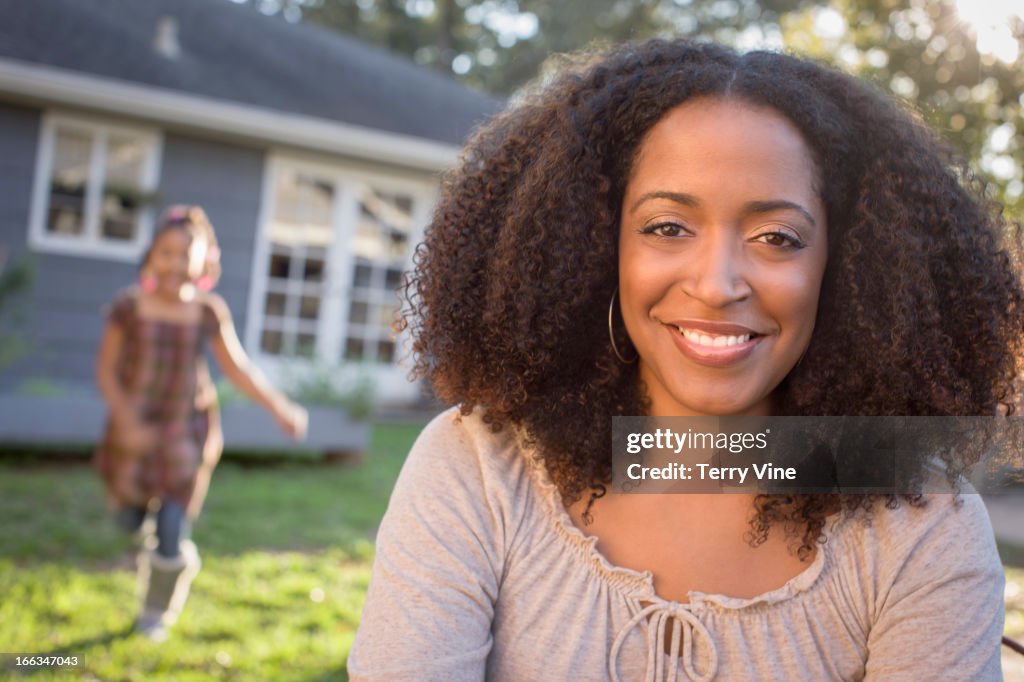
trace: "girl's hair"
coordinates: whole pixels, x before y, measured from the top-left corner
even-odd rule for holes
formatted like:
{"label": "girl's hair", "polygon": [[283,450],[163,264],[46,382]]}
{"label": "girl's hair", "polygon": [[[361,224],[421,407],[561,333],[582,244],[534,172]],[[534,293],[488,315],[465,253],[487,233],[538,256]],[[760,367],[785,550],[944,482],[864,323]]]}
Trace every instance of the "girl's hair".
{"label": "girl's hair", "polygon": [[154,246],[161,236],[171,230],[179,229],[188,231],[194,238],[198,237],[206,242],[207,246],[206,258],[203,271],[196,283],[198,288],[208,291],[216,285],[221,273],[220,252],[215,232],[204,210],[200,206],[179,204],[170,206],[164,210],[159,220],[150,244],[143,256],[139,267],[140,273],[144,271],[149,261]]}
{"label": "girl's hair", "polygon": [[[817,188],[827,209],[829,253],[814,334],[804,358],[776,390],[781,415],[993,415],[1001,403],[1010,411],[1024,340],[1024,295],[1018,277],[1018,231],[999,217],[999,207],[984,198],[984,185],[917,116],[847,75],[807,60],[765,51],[740,54],[723,46],[679,40],[626,45],[567,69],[479,130],[466,147],[459,167],[449,174],[406,290],[403,325],[413,333],[414,376],[428,378],[439,398],[459,405],[465,415],[477,407],[495,431],[514,424],[538,451],[567,504],[592,487],[591,504],[611,478],[611,417],[646,413],[646,398],[634,365],[623,365],[608,341],[607,310],[616,286],[620,205],[638,148],[647,131],[669,110],[694,97],[726,97],[779,110],[801,131],[817,165]],[[871,510],[878,496],[758,496],[752,542],[763,542],[771,525],[779,521],[802,538],[802,557],[821,539],[825,516],[839,508]],[[951,477],[973,463],[972,454],[948,454]],[[633,353],[623,330],[616,343],[623,354]]]}

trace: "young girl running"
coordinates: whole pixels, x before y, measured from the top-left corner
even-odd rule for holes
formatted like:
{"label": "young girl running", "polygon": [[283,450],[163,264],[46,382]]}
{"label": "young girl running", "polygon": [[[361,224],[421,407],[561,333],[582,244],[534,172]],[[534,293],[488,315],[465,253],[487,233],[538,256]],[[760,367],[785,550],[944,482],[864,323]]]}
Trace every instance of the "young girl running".
{"label": "young girl running", "polygon": [[[222,297],[210,292],[219,275],[219,252],[214,231],[201,207],[173,206],[165,212],[141,264],[139,285],[122,291],[108,308],[108,320],[98,352],[96,380],[109,409],[107,428],[95,459],[120,526],[143,537],[143,549],[139,556],[139,577],[145,595],[136,628],[154,640],[162,640],[180,612],[200,564],[194,544],[188,539],[190,523],[198,516],[213,468],[219,459],[223,443],[214,386],[207,369],[203,351],[207,343],[227,379],[268,411],[284,433],[299,440],[305,436],[307,412],[274,389],[249,361],[235,333],[231,315]],[[149,509],[156,509],[155,538],[142,531]]]}

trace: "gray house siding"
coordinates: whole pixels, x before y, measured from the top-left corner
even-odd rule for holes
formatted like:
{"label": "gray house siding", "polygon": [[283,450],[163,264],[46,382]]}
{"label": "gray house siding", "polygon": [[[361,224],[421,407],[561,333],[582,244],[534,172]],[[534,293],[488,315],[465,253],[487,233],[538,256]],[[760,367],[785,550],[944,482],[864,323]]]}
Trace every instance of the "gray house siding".
{"label": "gray house siding", "polygon": [[[3,371],[1,388],[16,387],[30,380],[44,380],[56,384],[91,384],[93,363],[102,326],[99,312],[102,304],[109,300],[109,293],[124,285],[133,274],[133,266],[125,263],[33,252],[35,279],[31,291],[21,299],[26,316],[19,335],[26,348],[13,365]],[[21,240],[24,245],[27,229],[23,224]]]}
{"label": "gray house siding", "polygon": [[25,252],[31,190],[41,113],[36,109],[0,103],[0,243],[9,251],[9,257],[15,258]]}
{"label": "gray house siding", "polygon": [[[35,280],[31,291],[20,300],[26,317],[15,332],[26,348],[12,365],[0,368],[0,391],[14,389],[33,379],[81,387],[92,385],[94,360],[103,324],[100,311],[117,290],[136,281],[136,264],[87,256],[56,255],[27,248],[32,183],[42,110],[0,104],[0,242],[9,250],[12,260],[28,252],[34,264]],[[217,289],[228,302],[239,328],[244,328],[261,191],[264,151],[177,134],[164,133],[158,188],[163,203],[192,203],[202,205],[214,224],[221,245],[223,275]]]}
{"label": "gray house siding", "polygon": [[[28,250],[27,234],[36,151],[39,135],[41,113],[38,109],[0,102],[0,243],[8,252],[8,264],[24,256]],[[39,312],[36,304],[40,282],[32,290],[21,296],[18,306],[25,316],[17,321],[6,315],[2,320],[4,336],[15,336],[24,347],[35,351],[21,355],[13,365],[0,366],[0,390],[19,383],[29,376],[46,376],[51,368],[37,367],[49,354],[41,350],[32,329],[34,313]],[[58,353],[56,360],[68,360]],[[73,290],[66,293],[73,297],[77,292]]]}

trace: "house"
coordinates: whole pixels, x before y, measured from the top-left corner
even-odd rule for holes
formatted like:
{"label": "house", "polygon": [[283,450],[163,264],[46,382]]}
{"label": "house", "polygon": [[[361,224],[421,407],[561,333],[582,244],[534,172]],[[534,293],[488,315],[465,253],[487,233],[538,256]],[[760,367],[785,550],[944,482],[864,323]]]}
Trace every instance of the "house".
{"label": "house", "polygon": [[36,270],[34,285],[26,295],[27,320],[13,331],[26,346],[15,362],[0,368],[0,395],[15,396],[40,380],[63,389],[91,391],[95,354],[103,323],[100,310],[116,291],[136,280],[138,263],[161,207],[171,203],[199,203],[211,217],[221,244],[223,273],[218,289],[229,304],[246,351],[274,378],[305,367],[371,379],[380,403],[414,402],[421,391],[409,381],[390,327],[398,304],[395,294],[437,197],[439,173],[452,166],[469,131],[499,109],[501,102],[360,41],[313,26],[291,23],[224,0],[0,0],[0,246],[10,264],[29,254]]}

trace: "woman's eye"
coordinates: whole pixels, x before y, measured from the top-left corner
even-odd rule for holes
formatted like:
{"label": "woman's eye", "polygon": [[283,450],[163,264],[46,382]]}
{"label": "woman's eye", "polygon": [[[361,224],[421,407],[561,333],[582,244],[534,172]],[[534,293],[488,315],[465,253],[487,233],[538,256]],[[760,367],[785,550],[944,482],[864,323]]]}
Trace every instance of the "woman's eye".
{"label": "woman's eye", "polygon": [[786,232],[777,231],[762,234],[755,237],[754,240],[774,247],[798,249],[803,248],[804,244],[799,238]]}
{"label": "woman's eye", "polygon": [[680,225],[672,223],[661,223],[659,224],[651,225],[644,228],[641,232],[644,234],[650,234],[658,237],[667,238],[679,237],[686,233],[685,229]]}

